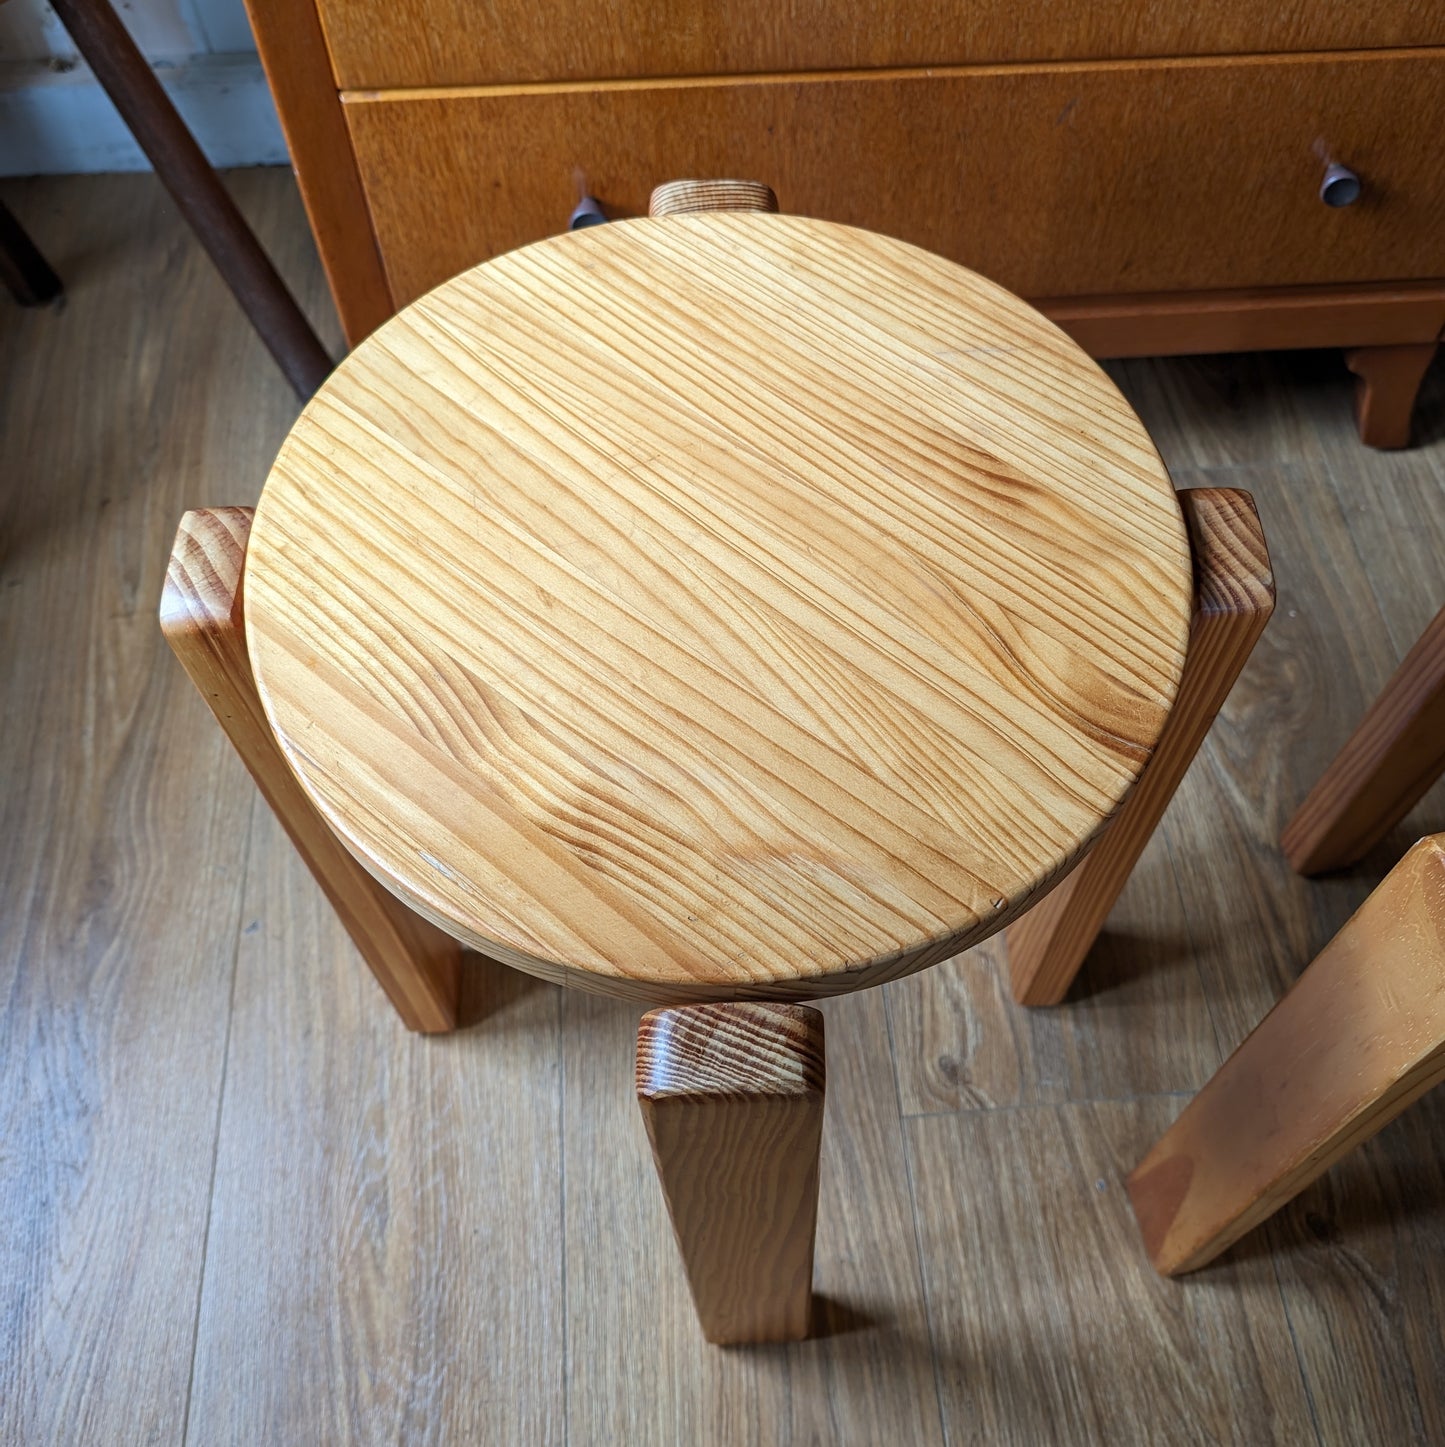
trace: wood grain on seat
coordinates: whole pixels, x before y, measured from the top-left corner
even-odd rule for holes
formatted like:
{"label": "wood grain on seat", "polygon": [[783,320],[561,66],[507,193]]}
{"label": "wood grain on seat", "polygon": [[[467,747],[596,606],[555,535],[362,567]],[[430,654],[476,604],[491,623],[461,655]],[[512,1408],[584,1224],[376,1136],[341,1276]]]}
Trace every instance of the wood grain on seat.
{"label": "wood grain on seat", "polygon": [[1192,590],[1188,544],[1175,492],[1139,421],[1095,364],[1035,311],[980,277],[900,242],[825,222],[757,213],[710,213],[612,223],[528,247],[466,273],[391,322],[346,361],[299,421],[277,459],[257,512],[246,576],[248,638],[267,712],[297,777],[351,847],[423,913],[484,952],[549,978],[657,1002],[831,994],[910,973],[996,931],[1030,903],[1087,845],[1149,758],[1179,687]]}

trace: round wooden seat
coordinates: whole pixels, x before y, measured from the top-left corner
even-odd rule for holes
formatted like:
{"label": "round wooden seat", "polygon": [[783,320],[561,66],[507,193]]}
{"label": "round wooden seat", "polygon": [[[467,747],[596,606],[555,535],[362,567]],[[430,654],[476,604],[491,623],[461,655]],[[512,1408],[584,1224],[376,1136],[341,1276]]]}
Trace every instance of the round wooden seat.
{"label": "round wooden seat", "polygon": [[344,361],[297,422],[268,479],[250,538],[244,585],[247,643],[268,718],[301,784],[355,854],[393,891],[469,945],[543,977],[654,1001],[823,995],[887,980],[948,956],[1004,926],[1079,856],[1127,792],[1153,748],[1179,685],[1191,604],[1191,560],[1174,490],[1145,431],[1109,380],[1064,335],[1018,299],[969,272],[908,245],[840,225],[779,215],[714,213],[617,222],[545,241],[474,268],[402,312]]}

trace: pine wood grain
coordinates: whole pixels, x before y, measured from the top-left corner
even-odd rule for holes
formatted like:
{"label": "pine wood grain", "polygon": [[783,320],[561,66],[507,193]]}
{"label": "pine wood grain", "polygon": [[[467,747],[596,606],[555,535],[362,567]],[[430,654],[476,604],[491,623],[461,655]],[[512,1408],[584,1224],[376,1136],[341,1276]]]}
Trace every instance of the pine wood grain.
{"label": "pine wood grain", "polygon": [[252,517],[251,508],[224,508],[190,511],[182,518],[172,552],[160,608],[161,631],[343,921],[354,942],[408,1028],[431,1033],[455,1028],[461,951],[454,940],[411,911],[379,885],[343,847],[303,793],[277,747],[260,705],[246,649],[241,581]]}
{"label": "pine wood grain", "polygon": [[1265,540],[1252,499],[1239,491],[1202,489],[1181,494],[1195,565],[1195,598],[1187,659],[1179,695],[1149,767],[1100,840],[1070,875],[1008,932],[1009,960],[1014,998],[1024,1005],[1058,1005],[1067,991],[1274,608],[1274,587]]}
{"label": "pine wood grain", "polygon": [[[1387,677],[1391,662],[1390,634],[1323,463],[1232,468],[1225,477],[1250,487],[1268,535],[1278,592],[1275,613],[1219,715],[1195,767],[1187,773],[1160,828],[1189,924],[1188,949],[1201,974],[1222,1058],[1237,1047],[1303,968],[1365,899],[1374,880],[1356,875],[1309,884],[1292,872],[1277,843],[1280,826],[1294,802],[1329,759],[1332,727],[1357,715]],[[1218,471],[1176,473],[1184,487],[1221,477]],[[1335,369],[1334,397],[1347,395],[1346,380]],[[1268,751],[1257,742],[1267,728],[1278,735]],[[1341,431],[1349,431],[1348,415],[1335,417]]]}
{"label": "pine wood grain", "polygon": [[1281,846],[1293,867],[1303,874],[1315,874],[1353,864],[1402,820],[1445,769],[1445,612],[1441,609],[1290,820],[1281,837]]}
{"label": "pine wood grain", "polygon": [[823,1017],[814,1008],[792,1005],[736,1003],[648,1011],[639,1027],[636,1057],[636,1093],[703,1334],[716,1345],[788,1341],[808,1336],[812,1321],[812,1275],[825,1078]]}
{"label": "pine wood grain", "polygon": [[500,258],[444,287],[351,356],[295,429],[269,478],[252,536],[247,575],[248,640],[262,698],[287,758],[328,820],[416,909],[495,958],[557,980],[657,1001],[837,993],[920,969],[1006,924],[1089,840],[1147,759],[1178,685],[1191,584],[1174,489],[1122,401],[1082,353],[1021,303],[966,272],[888,239],[801,218],[715,213],[596,227]]}
{"label": "pine wood grain", "polygon": [[769,187],[759,182],[739,180],[678,180],[665,183],[654,189],[649,200],[648,214],[654,217],[722,210],[778,212],[777,198]]}
{"label": "pine wood grain", "polygon": [[[1445,215],[1445,177],[1418,136],[1445,132],[1445,49],[1134,63],[798,74],[458,90],[346,92],[346,117],[394,298],[403,305],[475,262],[563,230],[582,186],[616,216],[641,215],[654,185],[678,176],[749,175],[769,184],[792,212],[868,227],[948,256],[1028,298],[1441,279],[1440,218]],[[1357,205],[1333,211],[1318,200],[1321,137],[1368,181]]]}
{"label": "pine wood grain", "polygon": [[779,7],[756,0],[734,0],[726,6],[679,0],[660,11],[638,0],[618,0],[604,7],[571,6],[545,11],[516,0],[497,0],[482,19],[462,0],[408,0],[379,12],[356,0],[318,0],[339,79],[344,87],[456,85],[637,76],[677,76],[1017,61],[1343,49],[1445,44],[1445,22],[1421,0],[1387,0],[1366,8],[1294,2],[1264,10],[1243,0],[1222,0],[1205,15],[1187,8],[1113,0],[1064,8],[1041,0],[982,0],[963,8],[940,0],[906,0],[872,11],[808,0]]}
{"label": "pine wood grain", "polygon": [[1132,1172],[1127,1187],[1154,1268],[1169,1275],[1195,1270],[1218,1255],[1445,1077],[1445,838],[1437,836],[1418,842]]}

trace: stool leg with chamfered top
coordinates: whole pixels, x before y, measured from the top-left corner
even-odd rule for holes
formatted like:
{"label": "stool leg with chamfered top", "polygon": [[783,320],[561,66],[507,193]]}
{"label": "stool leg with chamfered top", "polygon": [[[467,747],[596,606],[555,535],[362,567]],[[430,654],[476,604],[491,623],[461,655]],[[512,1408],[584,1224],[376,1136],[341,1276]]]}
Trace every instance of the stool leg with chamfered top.
{"label": "stool leg with chamfered top", "polygon": [[765,1003],[727,1003],[654,1010],[643,1017],[637,1038],[636,1089],[655,1163],[703,1333],[715,1345],[783,1341],[806,1338],[811,1324],[812,1274],[825,1077],[823,1016],[811,1007]]}
{"label": "stool leg with chamfered top", "polygon": [[304,792],[281,754],[262,709],[246,648],[241,582],[253,509],[231,507],[190,511],[182,519],[172,553],[160,609],[161,629],[184,669],[212,711],[407,1027],[423,1033],[445,1032],[456,1028],[461,947],[448,935],[417,914],[378,883],[347,850]]}
{"label": "stool leg with chamfered top", "polygon": [[1061,1003],[1269,618],[1275,602],[1267,547],[1254,505],[1247,493],[1226,489],[1197,489],[1180,493],[1194,561],[1195,595],[1188,650],[1179,691],[1154,755],[1134,789],[1088,854],[1057,886],[1006,932],[1014,999],[1030,1007]]}

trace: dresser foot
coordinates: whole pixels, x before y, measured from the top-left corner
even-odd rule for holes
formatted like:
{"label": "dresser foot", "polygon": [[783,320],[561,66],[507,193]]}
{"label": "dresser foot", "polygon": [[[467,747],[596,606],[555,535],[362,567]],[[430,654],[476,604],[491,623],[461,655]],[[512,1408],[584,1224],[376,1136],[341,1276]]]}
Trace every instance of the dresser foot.
{"label": "dresser foot", "polygon": [[1398,449],[1409,445],[1413,410],[1423,379],[1436,351],[1436,342],[1418,344],[1347,349],[1344,354],[1346,366],[1356,375],[1356,419],[1361,441],[1367,446],[1384,449]]}

